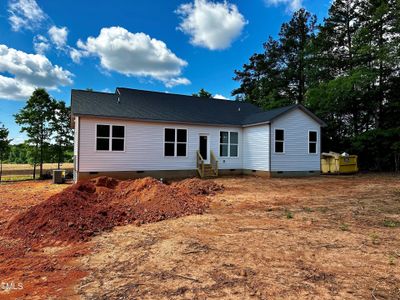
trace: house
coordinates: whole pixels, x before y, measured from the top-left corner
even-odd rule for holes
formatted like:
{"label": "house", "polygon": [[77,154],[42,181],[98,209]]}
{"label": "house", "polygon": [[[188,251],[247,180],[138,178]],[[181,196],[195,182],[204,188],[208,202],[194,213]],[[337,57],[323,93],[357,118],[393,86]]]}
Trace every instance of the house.
{"label": "house", "polygon": [[105,175],[120,178],[131,178],[149,176],[160,178],[199,176],[204,177],[231,174],[255,174],[268,177],[273,176],[311,175],[320,173],[320,128],[326,124],[302,105],[295,105],[264,111],[252,104],[235,101],[201,98],[197,97],[124,88],[117,88],[115,93],[107,93],[82,90],[71,90],[72,125],[75,129],[74,166],[75,180]]}

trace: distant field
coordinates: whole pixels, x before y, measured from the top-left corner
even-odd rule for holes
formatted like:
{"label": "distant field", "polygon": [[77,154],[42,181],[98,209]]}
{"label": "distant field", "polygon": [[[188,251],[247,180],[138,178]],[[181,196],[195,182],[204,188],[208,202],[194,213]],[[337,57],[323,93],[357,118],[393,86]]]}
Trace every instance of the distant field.
{"label": "distant field", "polygon": [[[3,172],[4,180],[28,179],[32,177],[33,170],[33,166],[28,164],[3,164]],[[52,172],[52,170],[57,169],[57,163],[45,163],[43,166],[44,173],[48,172]],[[72,171],[73,169],[73,163],[65,163],[61,165],[61,169],[66,169],[64,170]],[[38,176],[39,172],[39,166],[37,166],[36,173]]]}

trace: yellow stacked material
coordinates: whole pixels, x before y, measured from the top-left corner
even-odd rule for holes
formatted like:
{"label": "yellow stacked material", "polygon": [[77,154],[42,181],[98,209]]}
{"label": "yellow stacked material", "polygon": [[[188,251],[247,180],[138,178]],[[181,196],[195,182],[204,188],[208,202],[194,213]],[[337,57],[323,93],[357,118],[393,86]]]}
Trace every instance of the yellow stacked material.
{"label": "yellow stacked material", "polygon": [[357,155],[342,155],[338,153],[332,152],[327,153],[322,153],[321,162],[321,170],[323,174],[344,174],[357,173],[358,171],[357,159]]}

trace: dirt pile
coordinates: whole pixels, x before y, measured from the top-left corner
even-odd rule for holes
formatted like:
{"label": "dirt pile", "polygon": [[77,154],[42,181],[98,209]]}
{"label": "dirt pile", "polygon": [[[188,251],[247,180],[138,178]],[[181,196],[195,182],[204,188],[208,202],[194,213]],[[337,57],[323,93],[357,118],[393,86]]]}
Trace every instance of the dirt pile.
{"label": "dirt pile", "polygon": [[185,180],[173,183],[172,186],[179,189],[183,189],[187,191],[190,195],[197,196],[214,195],[217,193],[222,192],[224,191],[224,187],[222,185],[218,184],[213,181],[209,180],[203,180],[196,178],[191,178]]}
{"label": "dirt pile", "polygon": [[31,208],[26,212],[19,215],[10,222],[5,230],[5,234],[31,241],[49,242],[53,240],[70,241],[84,241],[103,231],[111,229],[116,226],[134,223],[138,225],[193,214],[201,214],[208,206],[208,200],[203,196],[212,194],[223,189],[210,181],[204,183],[200,180],[190,180],[170,185],[166,185],[153,178],[146,178],[134,180],[122,181],[107,177],[100,177],[95,179],[78,183],[51,197],[47,200]]}

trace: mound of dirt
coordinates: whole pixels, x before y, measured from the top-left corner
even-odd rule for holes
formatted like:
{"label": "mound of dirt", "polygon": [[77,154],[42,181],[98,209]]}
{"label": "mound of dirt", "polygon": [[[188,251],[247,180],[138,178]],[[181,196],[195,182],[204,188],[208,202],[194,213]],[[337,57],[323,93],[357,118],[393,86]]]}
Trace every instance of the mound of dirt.
{"label": "mound of dirt", "polygon": [[19,215],[10,222],[5,230],[6,235],[23,238],[28,241],[46,243],[54,240],[69,241],[84,241],[103,231],[111,229],[116,226],[134,223],[138,225],[193,214],[201,214],[208,206],[208,201],[204,196],[223,190],[212,182],[192,179],[170,185],[166,185],[156,179],[147,177],[142,179],[122,181],[107,177],[101,177],[88,181],[80,182],[69,187],[45,201],[31,208],[26,212]]}
{"label": "mound of dirt", "polygon": [[186,179],[179,182],[176,182],[172,184],[173,187],[186,190],[189,194],[196,196],[199,196],[214,195],[219,192],[223,192],[225,188],[221,185],[209,180],[202,180],[198,178],[189,178],[191,179]]}

